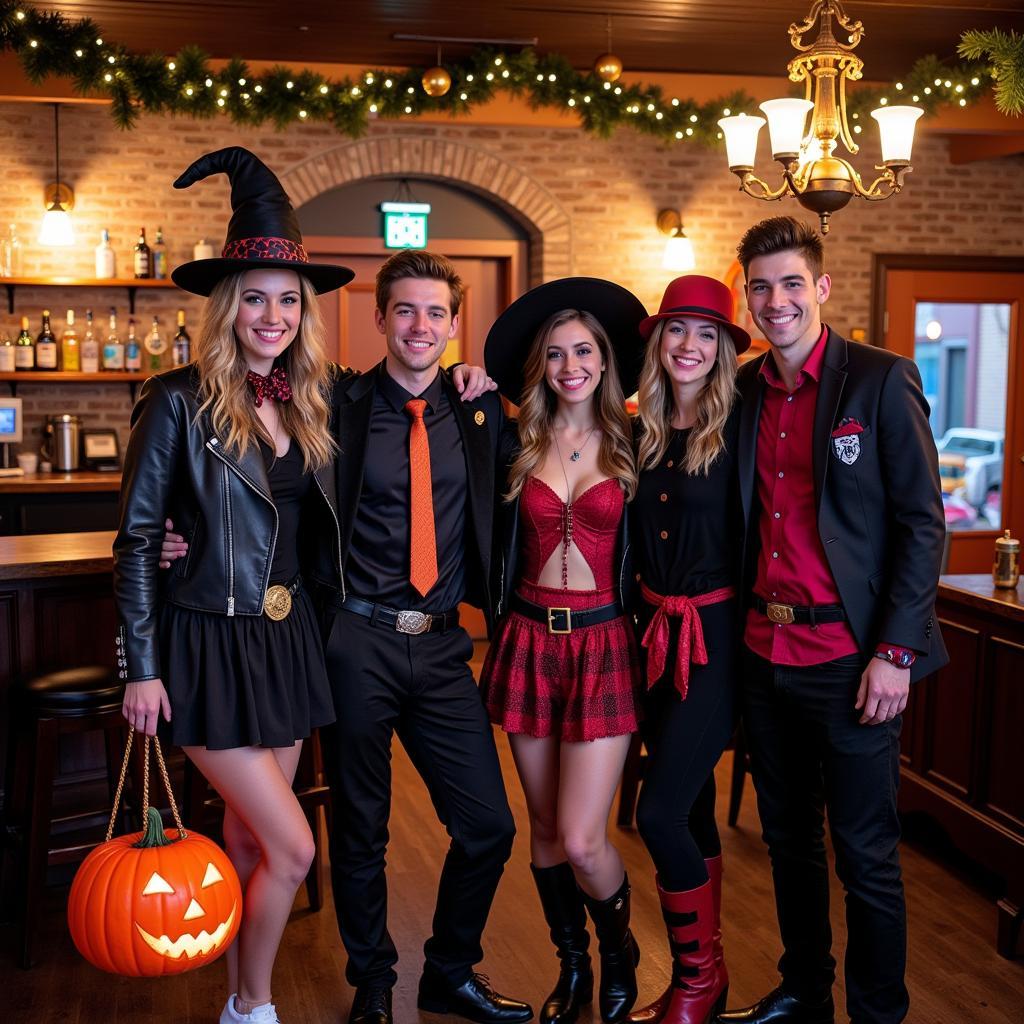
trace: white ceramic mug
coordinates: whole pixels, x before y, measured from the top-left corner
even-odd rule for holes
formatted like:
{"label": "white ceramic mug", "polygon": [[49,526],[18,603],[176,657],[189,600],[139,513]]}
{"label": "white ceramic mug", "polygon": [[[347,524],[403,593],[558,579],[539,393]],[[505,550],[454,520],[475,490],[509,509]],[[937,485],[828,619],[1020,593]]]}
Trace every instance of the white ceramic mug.
{"label": "white ceramic mug", "polygon": [[17,455],[17,461],[20,468],[27,474],[34,474],[38,471],[39,458],[38,454],[31,452],[24,452]]}

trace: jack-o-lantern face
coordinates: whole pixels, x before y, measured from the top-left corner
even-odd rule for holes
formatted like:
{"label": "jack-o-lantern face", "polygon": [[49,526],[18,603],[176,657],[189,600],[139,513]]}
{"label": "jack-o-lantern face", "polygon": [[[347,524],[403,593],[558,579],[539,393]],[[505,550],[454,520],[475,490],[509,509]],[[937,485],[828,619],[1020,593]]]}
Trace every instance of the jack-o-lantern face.
{"label": "jack-o-lantern face", "polygon": [[[184,840],[163,831],[158,812],[151,808],[146,833],[117,838],[96,848],[83,863],[75,877],[69,899],[68,920],[74,943],[84,957],[100,969],[131,976],[152,976],[180,973],[213,961],[230,945],[238,931],[242,901],[238,876],[223,850],[204,837],[191,832]],[[136,845],[137,841],[160,843],[164,845]]]}

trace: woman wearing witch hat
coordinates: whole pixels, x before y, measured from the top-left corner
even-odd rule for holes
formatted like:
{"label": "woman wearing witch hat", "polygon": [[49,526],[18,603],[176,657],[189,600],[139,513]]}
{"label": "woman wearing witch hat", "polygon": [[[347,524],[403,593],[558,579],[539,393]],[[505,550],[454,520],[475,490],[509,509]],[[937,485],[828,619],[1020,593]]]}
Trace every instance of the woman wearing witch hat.
{"label": "woman wearing witch hat", "polygon": [[[227,954],[230,994],[220,1022],[278,1021],[271,999],[271,971],[296,890],[305,877],[314,853],[314,839],[291,787],[303,738],[335,718],[317,625],[302,574],[312,562],[337,567],[337,557],[311,550],[317,543],[337,548],[333,471],[334,443],[328,428],[331,375],[316,295],[346,284],[354,276],[346,267],[309,263],[289,200],[272,172],[245,149],[231,148],[201,157],[174,183],[179,189],[221,171],[231,177],[233,213],[222,258],[186,263],[171,275],[180,287],[209,298],[194,347],[195,363],[147,380],[133,414],[121,498],[121,521],[114,547],[125,717],[136,729],[152,735],[162,714],[161,730],[191,758],[225,801],[224,841],[246,891],[239,937]],[[158,582],[158,564],[166,514],[191,538],[189,554]]]}
{"label": "woman wearing witch hat", "polygon": [[637,719],[638,660],[625,604],[627,538],[625,504],[635,494],[636,478],[623,392],[635,389],[640,350],[636,326],[645,311],[637,299],[618,284],[579,277],[543,284],[512,304],[494,324],[486,342],[485,361],[502,394],[519,405],[518,436],[509,453],[503,604],[507,612],[488,653],[480,682],[491,718],[507,732],[529,811],[532,871],[561,964],[559,980],[539,1015],[546,1024],[571,1024],[592,996],[593,981],[586,926],[586,907],[595,922],[601,959],[599,1009],[604,1022],[620,1021],[629,1011],[637,995],[635,968],[640,954],[629,928],[629,885],[620,856],[607,838],[607,817]]}
{"label": "woman wearing witch hat", "polygon": [[714,768],[733,731],[739,633],[736,594],[741,516],[736,465],[738,422],[735,399],[736,357],[750,345],[750,336],[735,323],[734,298],[725,284],[706,276],[688,275],[668,284],[658,313],[643,320],[639,331],[647,341],[639,388],[638,456],[639,482],[631,517],[635,565],[641,580],[638,619],[645,657],[647,690],[641,729],[649,755],[637,811],[637,825],[657,869],[657,885],[673,959],[671,982],[657,1001],[630,1015],[630,1024],[707,1024],[725,1004],[728,987],[720,930],[722,858],[715,818]]}

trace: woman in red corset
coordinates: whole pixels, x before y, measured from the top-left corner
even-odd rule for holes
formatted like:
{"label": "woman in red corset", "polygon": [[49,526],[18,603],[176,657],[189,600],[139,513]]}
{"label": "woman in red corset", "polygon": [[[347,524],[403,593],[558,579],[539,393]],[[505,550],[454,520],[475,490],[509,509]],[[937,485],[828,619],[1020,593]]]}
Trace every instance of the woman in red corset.
{"label": "woman in red corset", "polygon": [[600,1014],[606,1023],[622,1020],[635,1002],[638,949],[629,928],[629,886],[621,858],[608,839],[606,823],[632,734],[637,728],[638,659],[631,624],[624,613],[625,557],[628,551],[625,504],[635,493],[636,476],[623,394],[635,388],[640,350],[636,329],[644,309],[628,291],[605,280],[573,278],[543,284],[515,302],[495,323],[486,342],[485,363],[503,394],[519,405],[517,438],[509,440],[502,618],[485,663],[480,685],[492,720],[507,732],[529,811],[532,870],[561,964],[559,980],[540,1013],[541,1022],[571,1024],[592,996],[593,978],[588,950],[585,907],[594,919],[601,959]]}
{"label": "woman in red corset", "polygon": [[641,322],[640,331],[647,343],[639,387],[638,492],[630,510],[635,564],[642,582],[637,618],[646,658],[642,733],[650,755],[637,810],[637,824],[657,869],[657,884],[673,957],[672,981],[656,1002],[630,1015],[633,1024],[707,1024],[725,1004],[728,984],[719,928],[722,862],[715,816],[714,768],[733,731],[737,659],[740,645],[736,596],[741,515],[736,467],[738,420],[735,399],[736,356],[749,346],[749,336],[735,324],[734,300],[728,287],[712,278],[690,275],[669,283],[658,313]]}

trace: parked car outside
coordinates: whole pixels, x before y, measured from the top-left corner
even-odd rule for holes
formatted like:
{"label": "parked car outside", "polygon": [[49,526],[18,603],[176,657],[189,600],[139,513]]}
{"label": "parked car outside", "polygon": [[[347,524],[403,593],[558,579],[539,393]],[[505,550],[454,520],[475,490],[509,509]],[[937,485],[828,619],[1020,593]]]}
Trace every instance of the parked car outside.
{"label": "parked car outside", "polygon": [[939,467],[943,493],[953,493],[962,486],[966,500],[977,509],[982,509],[990,493],[1001,489],[1004,459],[1004,433],[977,428],[958,427],[949,429],[937,443],[939,455]]}

